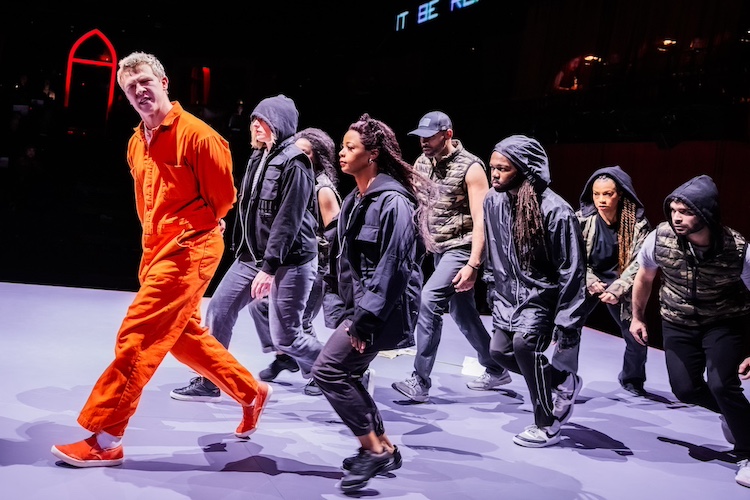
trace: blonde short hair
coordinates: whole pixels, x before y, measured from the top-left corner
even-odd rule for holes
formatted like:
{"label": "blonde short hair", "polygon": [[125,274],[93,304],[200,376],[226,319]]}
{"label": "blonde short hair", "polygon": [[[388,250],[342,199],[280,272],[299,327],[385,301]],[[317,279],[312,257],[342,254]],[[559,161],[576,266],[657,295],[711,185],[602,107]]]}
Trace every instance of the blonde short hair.
{"label": "blonde short hair", "polygon": [[139,66],[146,65],[150,67],[154,75],[160,79],[166,77],[166,72],[161,62],[152,54],[141,52],[134,52],[119,61],[118,65],[117,78],[118,84],[122,87],[121,79],[123,74],[126,72],[135,71]]}

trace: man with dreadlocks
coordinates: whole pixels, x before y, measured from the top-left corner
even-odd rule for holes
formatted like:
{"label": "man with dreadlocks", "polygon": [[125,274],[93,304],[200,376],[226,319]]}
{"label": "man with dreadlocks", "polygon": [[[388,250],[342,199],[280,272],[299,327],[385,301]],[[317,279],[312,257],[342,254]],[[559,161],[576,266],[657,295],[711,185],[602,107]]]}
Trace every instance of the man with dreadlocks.
{"label": "man with dreadlocks", "polygon": [[[598,169],[590,176],[580,196],[580,207],[576,214],[581,225],[585,245],[587,265],[586,280],[586,296],[587,314],[591,314],[599,303],[604,303],[618,326],[626,344],[622,369],[618,376],[621,386],[627,391],[639,396],[645,396],[647,347],[637,342],[629,332],[631,313],[630,293],[634,277],[638,269],[636,256],[650,228],[643,206],[634,189],[631,177],[617,165]],[[552,361],[556,366],[577,372],[578,347],[554,354]]]}
{"label": "man with dreadlocks", "polygon": [[[559,348],[570,349],[578,344],[585,316],[585,255],[580,226],[572,208],[563,198],[549,188],[550,179],[547,154],[537,140],[521,135],[513,135],[495,145],[490,161],[492,186],[483,204],[488,262],[493,274],[493,336],[490,347],[493,357],[508,370],[523,375],[529,388],[535,423],[514,437],[514,443],[527,447],[544,447],[559,443],[562,421],[570,418],[574,401],[581,387],[581,379],[575,373],[554,368],[543,353],[555,339]],[[555,415],[555,405],[566,410],[562,419]],[[559,404],[553,405],[553,387]]]}

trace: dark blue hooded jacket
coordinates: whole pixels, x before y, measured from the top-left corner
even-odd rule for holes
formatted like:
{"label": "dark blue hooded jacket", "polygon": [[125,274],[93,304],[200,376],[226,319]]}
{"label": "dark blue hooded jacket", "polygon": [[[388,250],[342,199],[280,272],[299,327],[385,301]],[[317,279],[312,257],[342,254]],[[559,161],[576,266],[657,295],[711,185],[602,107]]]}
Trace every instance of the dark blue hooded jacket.
{"label": "dark blue hooded jacket", "polygon": [[328,299],[335,298],[337,302],[331,309],[335,310],[333,322],[336,326],[346,319],[351,319],[350,334],[368,342],[368,350],[387,350],[415,345],[413,334],[419,309],[423,277],[421,265],[426,250],[414,223],[415,198],[398,181],[384,173],[380,173],[361,196],[356,188],[344,199],[338,221],[337,241],[333,248],[332,265],[334,294],[329,294]]}
{"label": "dark blue hooded jacket", "polygon": [[515,200],[509,193],[490,189],[484,201],[484,222],[486,238],[486,250],[494,279],[494,299],[493,322],[496,327],[521,334],[559,331],[564,335],[579,333],[585,320],[585,258],[580,227],[572,207],[561,197],[549,188],[550,179],[547,155],[541,145],[533,138],[517,135],[506,138],[495,146],[494,150],[506,157],[534,186],[539,198],[545,230],[546,249],[535,249],[531,269],[523,269],[516,254],[512,230]]}

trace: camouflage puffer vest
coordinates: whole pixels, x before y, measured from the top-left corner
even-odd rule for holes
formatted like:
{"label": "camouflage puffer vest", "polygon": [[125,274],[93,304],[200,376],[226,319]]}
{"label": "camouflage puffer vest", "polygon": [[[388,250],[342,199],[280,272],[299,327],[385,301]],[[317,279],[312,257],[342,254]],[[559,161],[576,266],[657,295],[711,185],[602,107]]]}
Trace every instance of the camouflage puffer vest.
{"label": "camouflage puffer vest", "polygon": [[423,154],[415,161],[415,168],[436,183],[439,189],[439,195],[433,207],[429,223],[429,228],[434,240],[436,251],[441,253],[453,248],[470,245],[472,240],[473,223],[470,211],[469,200],[465,182],[465,176],[470,166],[475,163],[485,166],[481,159],[465,150],[459,141],[454,140],[455,151],[435,164]]}
{"label": "camouflage puffer vest", "polygon": [[706,325],[721,319],[741,316],[750,312],[750,294],[741,278],[747,243],[738,232],[726,227],[723,236],[722,252],[698,263],[690,252],[682,248],[678,238],[669,224],[665,222],[658,226],[656,235],[655,260],[662,270],[660,294],[661,314],[663,319],[675,324],[689,327]]}

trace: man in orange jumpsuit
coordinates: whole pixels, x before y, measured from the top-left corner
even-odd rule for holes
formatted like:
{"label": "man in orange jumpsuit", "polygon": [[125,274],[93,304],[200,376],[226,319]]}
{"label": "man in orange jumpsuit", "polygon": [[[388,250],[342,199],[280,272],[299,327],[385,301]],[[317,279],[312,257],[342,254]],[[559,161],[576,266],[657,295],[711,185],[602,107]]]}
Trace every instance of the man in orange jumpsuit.
{"label": "man in orange jumpsuit", "polygon": [[272,391],[269,385],[258,381],[201,325],[200,302],[224,252],[223,219],[236,200],[228,142],[208,125],[169,100],[168,79],[160,61],[152,55],[136,52],[120,61],[117,77],[119,85],[142,120],[129,142],[127,159],[135,182],[136,208],[143,230],[142,244],[143,252],[139,274],[140,288],[118,332],[114,360],[99,378],[78,418],[80,426],[95,434],[74,444],[52,446],[52,453],[65,463],[78,467],[117,466],[123,462],[122,437],[130,419],[135,412],[143,389],[168,352],[201,375],[207,377],[243,406],[243,419],[235,433],[239,437],[248,437],[254,430]]}

